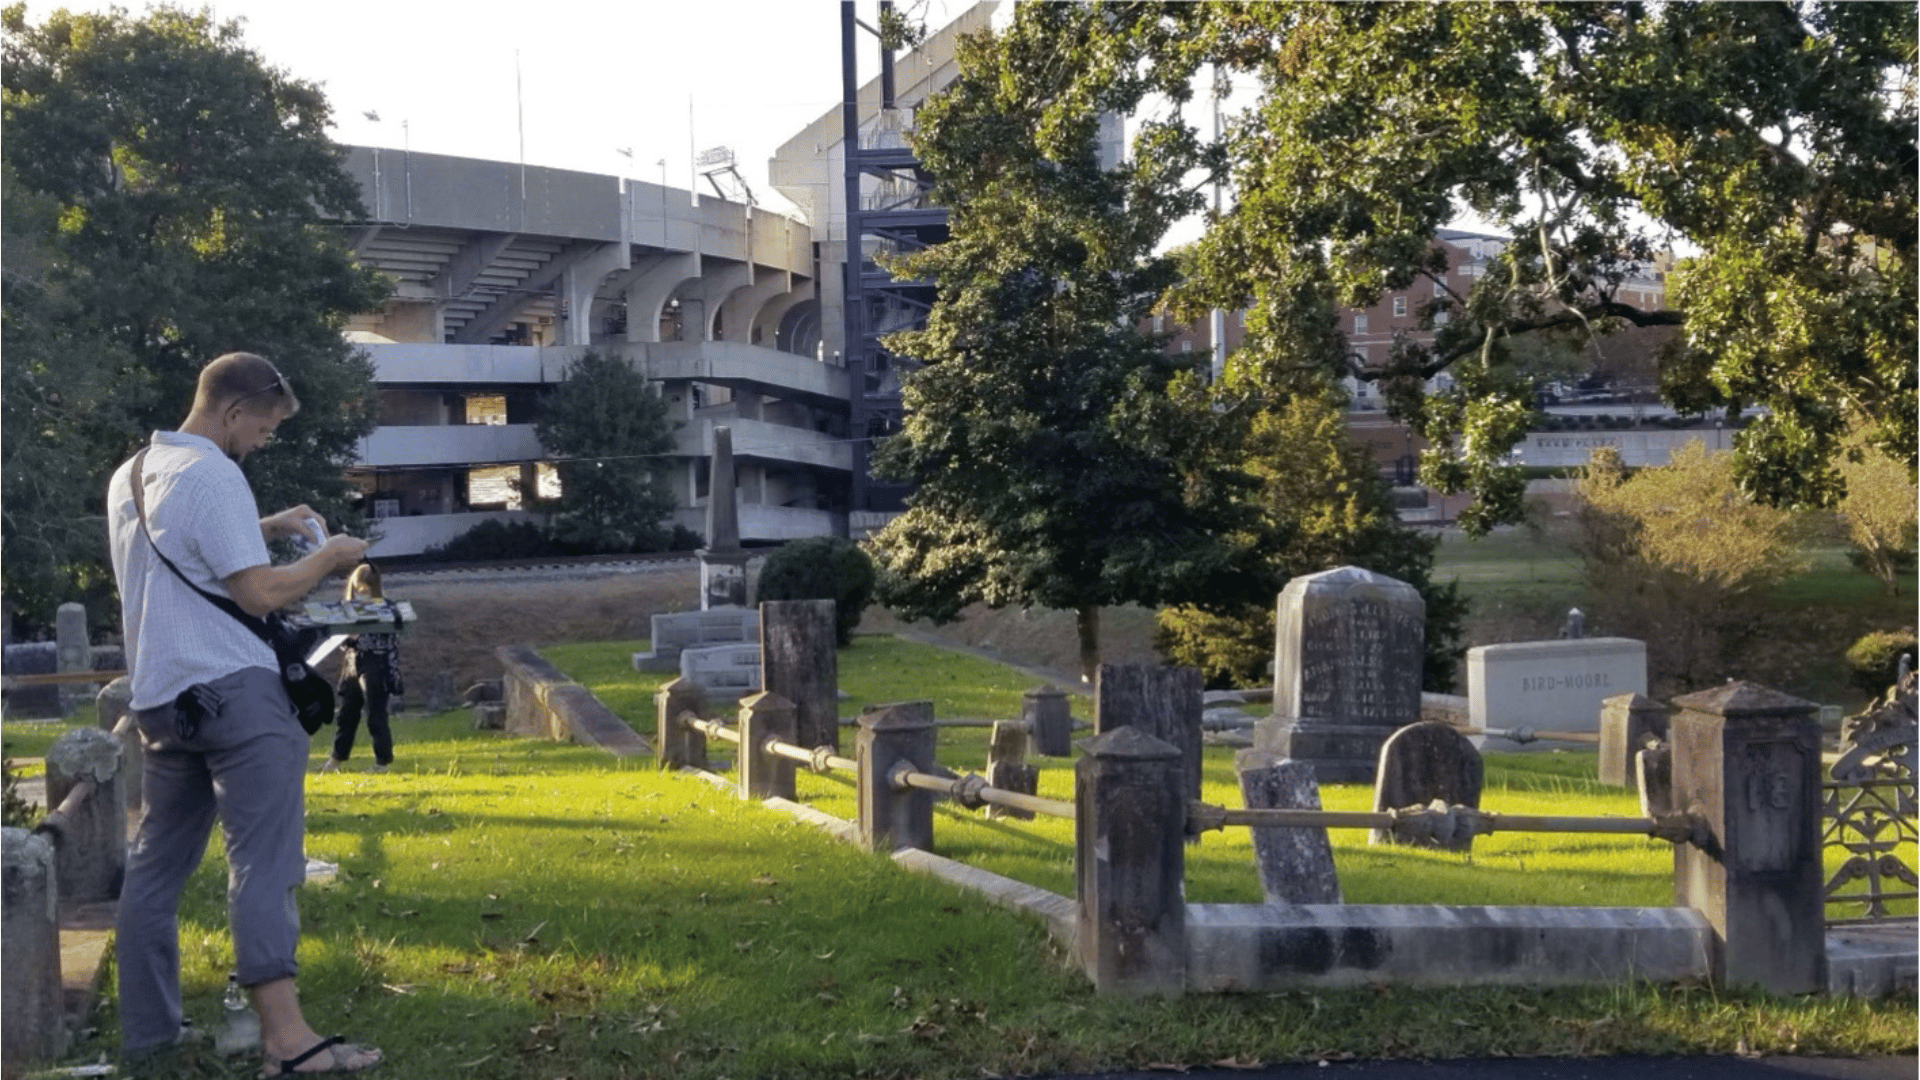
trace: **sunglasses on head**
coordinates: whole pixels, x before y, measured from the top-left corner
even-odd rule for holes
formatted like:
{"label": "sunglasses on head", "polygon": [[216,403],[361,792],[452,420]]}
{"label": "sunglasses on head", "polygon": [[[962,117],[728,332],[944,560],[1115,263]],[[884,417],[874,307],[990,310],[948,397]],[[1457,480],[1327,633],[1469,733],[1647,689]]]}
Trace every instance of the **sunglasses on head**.
{"label": "sunglasses on head", "polygon": [[237,407],[242,403],[263,394],[274,393],[284,396],[290,392],[285,377],[276,371],[272,382],[253,391],[248,392],[234,399],[229,407]]}

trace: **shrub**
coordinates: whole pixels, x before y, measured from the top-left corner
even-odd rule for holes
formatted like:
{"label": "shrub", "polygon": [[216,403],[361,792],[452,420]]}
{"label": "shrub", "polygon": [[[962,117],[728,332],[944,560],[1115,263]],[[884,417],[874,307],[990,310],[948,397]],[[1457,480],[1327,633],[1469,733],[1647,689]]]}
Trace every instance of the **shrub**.
{"label": "shrub", "polygon": [[836,537],[816,537],[789,542],[769,556],[759,576],[757,601],[830,599],[836,602],[836,639],[840,645],[849,644],[852,632],[872,598],[876,577],[871,557],[851,541]]}
{"label": "shrub", "polygon": [[1861,636],[1844,654],[1851,684],[1871,697],[1880,697],[1896,680],[1898,658],[1904,653],[1915,653],[1917,636],[1911,631],[1877,631]]}
{"label": "shrub", "polygon": [[7,827],[30,828],[37,824],[40,816],[37,806],[26,799],[19,793],[14,764],[10,756],[6,754],[4,748],[0,748],[0,774],[3,778],[3,784],[0,788],[0,819]]}
{"label": "shrub", "polygon": [[1178,664],[1198,668],[1208,689],[1234,689],[1260,686],[1268,681],[1267,667],[1273,658],[1274,612],[1255,605],[1249,605],[1231,615],[1214,614],[1188,605],[1164,609],[1158,615],[1154,639],[1155,649]]}
{"label": "shrub", "polygon": [[536,523],[525,521],[511,522],[489,519],[444,544],[429,548],[423,555],[431,561],[461,562],[527,558],[577,553],[571,547],[558,542]]}

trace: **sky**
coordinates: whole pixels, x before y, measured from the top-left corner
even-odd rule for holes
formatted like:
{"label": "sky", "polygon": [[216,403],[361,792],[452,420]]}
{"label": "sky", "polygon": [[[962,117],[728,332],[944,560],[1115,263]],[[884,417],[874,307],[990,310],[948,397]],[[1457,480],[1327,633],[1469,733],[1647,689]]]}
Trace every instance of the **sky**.
{"label": "sky", "polygon": [[[529,164],[630,177],[686,189],[695,184],[694,153],[725,145],[736,153],[736,166],[763,206],[790,212],[791,206],[768,186],[766,161],[780,144],[841,101],[839,0],[560,0],[510,4],[492,0],[326,0],[318,5],[281,0],[204,0],[218,19],[244,18],[243,40],[270,65],[324,88],[333,107],[335,141],[512,162]],[[923,16],[931,30],[945,25],[969,7],[972,0],[923,0]],[[111,0],[34,1],[27,5],[31,21],[58,9],[105,11]],[[859,72],[863,81],[878,73],[877,45],[863,30]],[[860,18],[874,22],[876,3],[859,0]],[[138,14],[151,6],[143,0],[121,0],[120,5]]]}

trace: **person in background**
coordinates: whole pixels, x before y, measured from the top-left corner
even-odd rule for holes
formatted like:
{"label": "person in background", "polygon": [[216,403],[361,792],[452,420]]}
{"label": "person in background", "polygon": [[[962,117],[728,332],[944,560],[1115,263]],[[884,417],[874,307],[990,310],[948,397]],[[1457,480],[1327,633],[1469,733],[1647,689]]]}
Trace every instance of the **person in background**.
{"label": "person in background", "polygon": [[[345,642],[338,686],[339,702],[338,729],[330,758],[321,766],[320,772],[336,772],[350,757],[364,707],[375,760],[372,772],[386,772],[393,759],[392,739],[389,721],[389,700],[403,693],[396,635],[388,633],[363,633]],[[372,563],[363,563],[352,572],[346,584],[344,600],[383,600],[380,572]]]}

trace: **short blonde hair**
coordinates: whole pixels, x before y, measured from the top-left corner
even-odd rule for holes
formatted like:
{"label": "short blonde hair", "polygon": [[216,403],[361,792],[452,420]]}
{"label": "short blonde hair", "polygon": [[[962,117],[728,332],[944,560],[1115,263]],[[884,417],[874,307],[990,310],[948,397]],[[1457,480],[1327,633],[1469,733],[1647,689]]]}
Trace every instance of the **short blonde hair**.
{"label": "short blonde hair", "polygon": [[193,409],[201,412],[220,411],[227,407],[242,407],[256,413],[270,405],[285,418],[299,412],[300,404],[290,384],[271,362],[256,354],[245,352],[230,352],[209,362],[200,370]]}
{"label": "short blonde hair", "polygon": [[354,569],[346,581],[344,599],[351,600],[355,598],[358,591],[364,587],[369,598],[374,599],[383,599],[381,576],[377,567],[369,562],[363,562]]}

